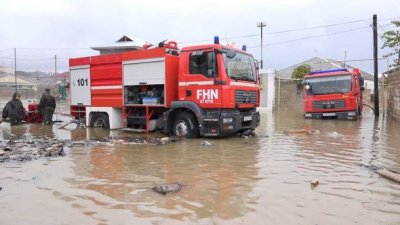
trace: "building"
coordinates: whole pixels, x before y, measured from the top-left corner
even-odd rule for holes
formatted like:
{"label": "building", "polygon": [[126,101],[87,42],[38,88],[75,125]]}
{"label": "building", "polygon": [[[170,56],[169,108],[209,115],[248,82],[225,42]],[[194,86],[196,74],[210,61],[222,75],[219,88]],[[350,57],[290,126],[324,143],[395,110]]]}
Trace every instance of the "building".
{"label": "building", "polygon": [[[28,81],[17,77],[17,88],[19,93],[25,98],[34,98],[37,91],[37,84]],[[2,77],[0,77],[0,96],[8,98],[15,92],[15,76],[13,75],[6,75]]]}
{"label": "building", "polygon": [[0,74],[13,74],[14,72],[14,68],[0,66]]}
{"label": "building", "polygon": [[131,38],[125,35],[124,35],[113,44],[105,46],[95,47],[90,47],[94,50],[100,51],[101,55],[105,54],[109,54],[127,51],[142,49],[146,44],[150,45],[149,43],[143,40],[135,38]]}

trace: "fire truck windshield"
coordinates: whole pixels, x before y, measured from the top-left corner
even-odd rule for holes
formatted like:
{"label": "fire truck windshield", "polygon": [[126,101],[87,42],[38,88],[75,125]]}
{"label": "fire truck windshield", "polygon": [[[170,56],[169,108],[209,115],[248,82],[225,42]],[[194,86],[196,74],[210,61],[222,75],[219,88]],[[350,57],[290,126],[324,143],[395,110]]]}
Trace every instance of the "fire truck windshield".
{"label": "fire truck windshield", "polygon": [[224,60],[225,70],[229,78],[230,78],[237,81],[238,80],[251,81],[255,82],[255,66],[253,57],[250,56],[239,52],[236,52],[236,54],[228,53],[223,52],[223,56]]}
{"label": "fire truck windshield", "polygon": [[[303,81],[306,86],[306,93],[309,95],[334,94],[332,93],[347,93],[351,91],[351,76],[352,75],[349,74],[345,75],[326,76],[322,77],[313,77],[307,78]],[[307,84],[308,86],[309,84],[308,89],[307,88]]]}

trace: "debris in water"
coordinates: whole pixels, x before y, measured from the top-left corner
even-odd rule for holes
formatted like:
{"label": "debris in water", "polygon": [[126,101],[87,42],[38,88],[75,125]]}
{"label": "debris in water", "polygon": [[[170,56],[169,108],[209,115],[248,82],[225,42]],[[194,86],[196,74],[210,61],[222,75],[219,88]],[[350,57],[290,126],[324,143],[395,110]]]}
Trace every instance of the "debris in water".
{"label": "debris in water", "polygon": [[212,144],[211,143],[207,141],[204,141],[200,144],[203,146],[211,146]]}
{"label": "debris in water", "polygon": [[15,140],[5,141],[0,144],[0,148],[4,149],[0,151],[0,162],[13,161],[28,161],[33,159],[37,159],[41,157],[52,157],[65,156],[64,147],[65,142],[60,140],[52,139],[38,138],[34,139],[25,140],[21,139]]}
{"label": "debris in water", "polygon": [[394,171],[384,168],[378,167],[373,165],[369,165],[361,164],[360,165],[365,167],[378,174],[379,175],[396,182],[400,183],[400,173],[396,171]]}
{"label": "debris in water", "polygon": [[327,135],[332,138],[337,138],[342,137],[342,135],[335,131],[332,132]]}
{"label": "debris in water", "polygon": [[303,129],[299,130],[285,130],[284,133],[285,135],[300,134],[311,134],[311,131]]}
{"label": "debris in water", "polygon": [[244,137],[255,136],[255,134],[254,130],[248,129],[246,130],[241,133],[241,137]]}
{"label": "debris in water", "polygon": [[73,142],[72,142],[71,146],[84,146],[87,144],[85,142],[81,141],[75,141]]}
{"label": "debris in water", "polygon": [[311,181],[312,188],[313,187],[314,187],[318,186],[319,182],[319,180],[317,179],[315,179]]}
{"label": "debris in water", "polygon": [[155,192],[159,193],[164,195],[168,193],[180,191],[183,185],[180,183],[177,182],[173,183],[167,183],[159,185],[156,186],[152,188]]}
{"label": "debris in water", "polygon": [[170,142],[172,140],[168,137],[162,137],[160,140],[160,144],[165,144]]}
{"label": "debris in water", "polygon": [[380,175],[393,181],[395,181],[399,183],[400,183],[400,174],[393,171],[387,170],[389,169],[381,168],[379,170],[378,168],[375,172]]}

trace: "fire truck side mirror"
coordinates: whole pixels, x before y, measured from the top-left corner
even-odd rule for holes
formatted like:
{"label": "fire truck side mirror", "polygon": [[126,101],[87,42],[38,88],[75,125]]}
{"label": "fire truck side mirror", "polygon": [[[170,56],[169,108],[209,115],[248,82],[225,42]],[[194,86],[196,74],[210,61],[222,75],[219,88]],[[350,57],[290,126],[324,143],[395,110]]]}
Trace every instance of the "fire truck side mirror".
{"label": "fire truck side mirror", "polygon": [[226,53],[226,56],[229,58],[234,58],[236,55],[236,51],[230,50],[229,49]]}
{"label": "fire truck side mirror", "polygon": [[364,87],[365,83],[365,79],[362,75],[360,78],[360,86],[363,87]]}

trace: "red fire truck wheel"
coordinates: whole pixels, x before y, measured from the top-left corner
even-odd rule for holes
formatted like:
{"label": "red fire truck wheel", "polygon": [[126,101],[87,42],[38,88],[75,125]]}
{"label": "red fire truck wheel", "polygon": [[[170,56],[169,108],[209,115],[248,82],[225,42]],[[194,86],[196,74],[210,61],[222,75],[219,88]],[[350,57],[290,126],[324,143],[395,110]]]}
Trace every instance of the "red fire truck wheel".
{"label": "red fire truck wheel", "polygon": [[184,112],[180,112],[177,116],[174,121],[173,130],[174,135],[184,137],[192,138],[196,138],[199,136],[198,123],[196,119],[192,113]]}
{"label": "red fire truck wheel", "polygon": [[93,115],[90,122],[90,126],[95,127],[104,128],[108,129],[110,127],[109,123],[109,119],[107,114],[103,113],[97,113]]}

